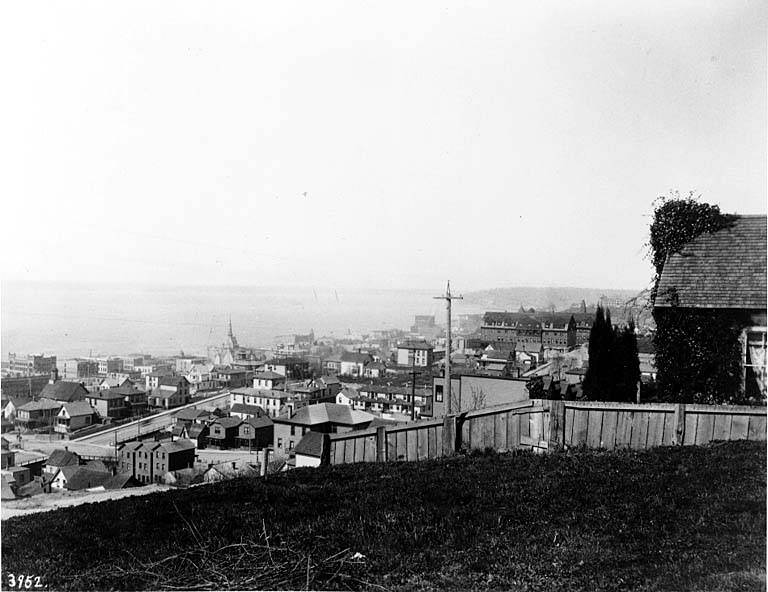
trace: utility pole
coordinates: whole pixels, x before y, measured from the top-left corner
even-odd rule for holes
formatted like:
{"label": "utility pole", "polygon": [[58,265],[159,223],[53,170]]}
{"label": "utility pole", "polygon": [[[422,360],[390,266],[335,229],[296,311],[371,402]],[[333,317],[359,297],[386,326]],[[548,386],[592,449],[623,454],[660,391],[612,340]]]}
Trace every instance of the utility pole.
{"label": "utility pole", "polygon": [[416,378],[415,355],[415,350],[413,350],[412,363],[412,372],[411,405],[411,421],[415,421],[415,386]]}
{"label": "utility pole", "polygon": [[[446,301],[447,315],[446,340],[445,371],[445,378],[444,395],[446,402],[447,415],[452,414],[451,387],[450,361],[451,347],[451,311],[452,299],[461,300],[464,296],[452,296],[450,290],[450,281],[448,281],[445,295],[433,297],[435,299],[441,299]],[[457,412],[461,412],[461,402],[459,401]]]}

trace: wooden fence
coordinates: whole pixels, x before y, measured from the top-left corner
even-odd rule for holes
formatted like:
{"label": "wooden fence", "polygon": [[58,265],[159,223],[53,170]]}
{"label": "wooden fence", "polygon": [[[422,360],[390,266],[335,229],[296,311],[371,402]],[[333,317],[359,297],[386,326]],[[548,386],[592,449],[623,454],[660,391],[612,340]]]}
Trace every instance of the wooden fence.
{"label": "wooden fence", "polygon": [[387,427],[329,435],[326,440],[324,462],[334,464],[361,462],[411,461],[442,457],[464,450],[492,449],[498,451],[525,449],[541,452],[552,449],[579,447],[610,450],[620,448],[642,449],[670,445],[699,445],[718,440],[766,440],[766,407],[706,405],[609,403],[541,400],[535,399],[448,416],[443,419],[421,421],[399,426]]}

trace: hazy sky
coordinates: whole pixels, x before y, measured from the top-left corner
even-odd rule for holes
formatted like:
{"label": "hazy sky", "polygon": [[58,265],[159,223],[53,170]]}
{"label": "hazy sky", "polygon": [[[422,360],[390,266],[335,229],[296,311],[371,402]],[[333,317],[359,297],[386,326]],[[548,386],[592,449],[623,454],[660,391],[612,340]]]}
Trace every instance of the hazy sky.
{"label": "hazy sky", "polygon": [[312,2],[234,3],[6,2],[0,10],[0,193],[3,197],[2,266],[4,279],[77,279],[177,283],[403,287],[440,288],[448,277],[460,290],[519,285],[561,285],[630,288],[647,286],[652,272],[644,253],[652,199],[673,189],[694,190],[729,212],[761,213],[766,211],[766,1],[556,2]]}

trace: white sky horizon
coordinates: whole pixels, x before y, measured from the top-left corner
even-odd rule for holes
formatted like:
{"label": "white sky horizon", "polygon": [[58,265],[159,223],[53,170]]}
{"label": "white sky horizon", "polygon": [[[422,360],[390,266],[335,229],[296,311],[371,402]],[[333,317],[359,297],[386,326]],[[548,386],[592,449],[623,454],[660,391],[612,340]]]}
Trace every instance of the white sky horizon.
{"label": "white sky horizon", "polygon": [[768,7],[759,1],[619,3],[581,0],[575,3],[349,2],[295,2],[278,4],[174,2],[100,3],[9,3],[0,10],[0,72],[6,91],[0,95],[0,154],[4,220],[0,252],[3,280],[118,282],[130,280],[167,285],[251,285],[443,289],[447,278],[458,292],[513,286],[566,286],[627,289],[646,288],[654,275],[645,251],[653,199],[672,190],[695,192],[727,213],[765,214],[767,177],[766,88]]}

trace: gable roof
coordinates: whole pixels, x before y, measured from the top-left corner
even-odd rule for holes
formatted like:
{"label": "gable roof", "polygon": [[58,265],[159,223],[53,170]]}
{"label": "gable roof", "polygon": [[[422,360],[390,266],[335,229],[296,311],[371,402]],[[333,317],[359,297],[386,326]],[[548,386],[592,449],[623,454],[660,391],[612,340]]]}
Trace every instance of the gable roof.
{"label": "gable roof", "polygon": [[208,414],[207,411],[189,407],[180,410],[174,414],[175,418],[183,420],[190,420],[194,421],[200,417]]}
{"label": "gable roof", "polygon": [[285,380],[285,376],[272,371],[262,371],[254,373],[253,378],[257,379],[268,380]]}
{"label": "gable roof", "polygon": [[138,482],[133,477],[130,473],[119,473],[113,476],[112,476],[103,484],[105,488],[109,490],[120,489],[128,487],[137,486]]}
{"label": "gable roof", "polygon": [[248,424],[255,429],[259,429],[268,428],[273,426],[273,421],[267,416],[250,416],[243,421]]}
{"label": "gable roof", "polygon": [[216,420],[211,424],[213,425],[217,424],[222,426],[224,429],[228,429],[236,427],[243,423],[242,419],[238,417],[223,417]]}
{"label": "gable roof", "polygon": [[310,431],[299,441],[294,450],[295,454],[300,454],[318,458],[322,457],[324,434],[317,432]]}
{"label": "gable roof", "polygon": [[365,364],[372,361],[372,356],[366,353],[348,352],[343,352],[341,356],[341,362],[349,362],[359,364]]}
{"label": "gable roof", "polygon": [[79,465],[79,455],[71,451],[60,449],[55,449],[50,455],[47,461],[46,465],[61,467],[66,466]]}
{"label": "gable roof", "polygon": [[91,415],[95,413],[93,408],[87,402],[83,401],[74,401],[76,402],[63,403],[62,408],[70,417],[85,416]]}
{"label": "gable roof", "polygon": [[62,470],[67,478],[66,488],[72,490],[78,490],[102,486],[111,479],[111,474],[107,472],[90,470],[88,467],[78,467],[76,471],[71,475],[67,475],[65,471],[71,467],[64,467]]}
{"label": "gable roof", "polygon": [[17,408],[17,410],[33,411],[42,410],[60,409],[63,403],[45,398],[38,401],[31,401]]}
{"label": "gable roof", "polygon": [[275,418],[275,421],[279,421],[310,426],[327,423],[334,423],[346,425],[357,425],[371,423],[373,416],[365,412],[354,410],[347,405],[343,405],[332,403],[323,403],[321,404],[311,405],[305,406],[297,410],[292,416]]}
{"label": "gable roof", "polygon": [[113,388],[107,389],[101,391],[97,391],[91,392],[86,395],[86,399],[92,399],[111,400],[124,399],[124,394],[120,392],[117,392],[117,387]]}
{"label": "gable roof", "polygon": [[260,406],[243,404],[241,403],[236,403],[231,406],[230,413],[240,413],[245,414],[251,416],[259,417],[263,416],[265,412]]}
{"label": "gable roof", "polygon": [[659,283],[655,307],[669,307],[675,304],[680,307],[705,308],[766,309],[766,215],[752,216],[736,216],[729,226],[713,233],[703,233],[685,245],[679,252],[670,256],[664,266]]}
{"label": "gable roof", "polygon": [[89,393],[82,384],[74,382],[59,381],[54,383],[49,383],[44,386],[42,391],[39,397],[60,401],[71,402],[69,401],[81,400]]}

